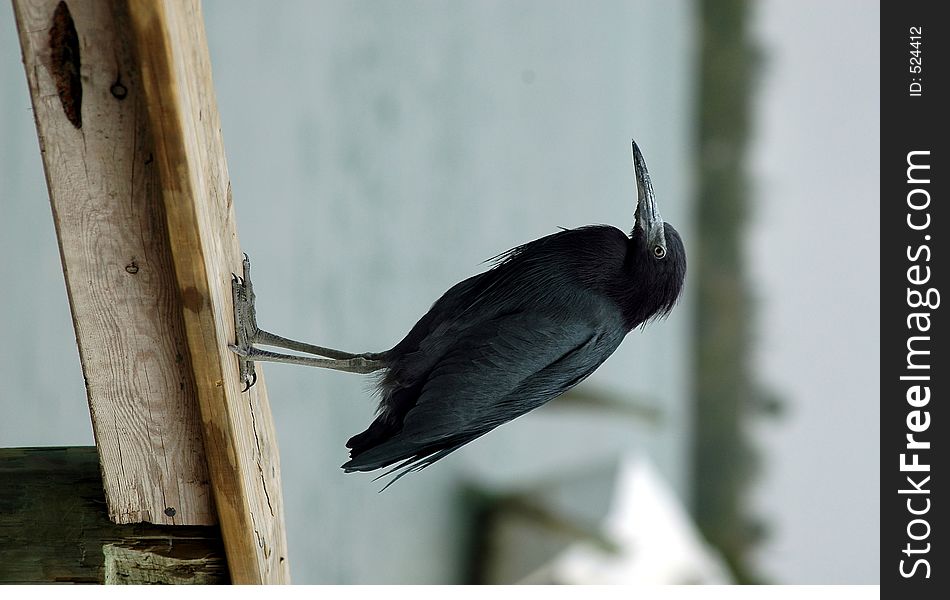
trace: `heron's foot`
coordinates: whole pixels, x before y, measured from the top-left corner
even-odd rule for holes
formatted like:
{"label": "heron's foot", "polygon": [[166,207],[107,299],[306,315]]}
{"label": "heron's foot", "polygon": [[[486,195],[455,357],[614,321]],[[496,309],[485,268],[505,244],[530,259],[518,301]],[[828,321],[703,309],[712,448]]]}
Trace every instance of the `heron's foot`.
{"label": "heron's foot", "polygon": [[250,357],[253,349],[252,345],[258,336],[259,329],[257,325],[255,304],[255,297],[250,276],[250,263],[248,255],[244,254],[242,277],[232,273],[232,289],[236,343],[228,347],[238,355],[239,369],[239,375],[244,385],[242,392],[246,391],[256,383],[257,377],[254,364]]}
{"label": "heron's foot", "polygon": [[[258,381],[254,363],[258,361],[280,362],[304,365],[362,374],[375,372],[385,367],[383,354],[377,353],[356,354],[292,340],[260,329],[257,324],[254,293],[250,275],[250,261],[245,253],[242,277],[232,273],[232,291],[234,308],[235,342],[227,347],[238,356],[239,374],[246,391]],[[288,349],[322,357],[318,358],[273,352],[255,346],[262,345]]]}

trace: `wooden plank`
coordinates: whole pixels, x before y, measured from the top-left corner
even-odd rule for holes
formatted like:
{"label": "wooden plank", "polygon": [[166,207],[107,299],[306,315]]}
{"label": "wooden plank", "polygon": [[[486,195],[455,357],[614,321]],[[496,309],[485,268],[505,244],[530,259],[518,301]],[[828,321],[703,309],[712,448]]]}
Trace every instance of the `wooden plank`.
{"label": "wooden plank", "polygon": [[223,552],[210,556],[204,544],[188,540],[178,541],[173,544],[167,544],[162,540],[126,542],[103,545],[102,550],[104,561],[103,583],[109,585],[175,584],[206,585],[229,583],[226,562]]}
{"label": "wooden plank", "polygon": [[278,454],[274,428],[261,371],[256,385],[243,395],[235,357],[226,346],[234,340],[231,273],[241,271],[242,256],[238,242],[226,162],[200,5],[198,1],[129,0],[127,5],[155,147],[155,161],[160,171],[163,197],[179,290],[184,303],[185,324],[205,434],[205,445],[216,503],[232,577],[235,583],[280,583],[289,582]]}
{"label": "wooden plank", "polygon": [[[0,504],[0,584],[31,583],[104,583],[110,571],[115,582],[142,581],[147,577],[156,583],[225,583],[229,581],[219,528],[215,526],[163,526],[148,524],[117,525],[110,520],[107,512],[97,450],[94,446],[66,448],[0,448],[0,479],[3,483]],[[133,563],[126,559],[137,551],[140,559]],[[152,568],[134,567],[144,563]]]}
{"label": "wooden plank", "polygon": [[[68,3],[51,0],[14,0],[16,12],[84,370],[110,511],[115,521],[212,522],[214,515],[208,507],[206,456],[232,575],[236,583],[284,582],[289,580],[277,446],[262,374],[250,393],[241,395],[235,360],[226,347],[233,338],[230,273],[239,270],[241,262],[201,13],[197,2],[165,3],[150,1],[112,3],[101,0]],[[152,287],[133,288],[129,281],[147,280]],[[154,328],[142,325],[158,312]]]}
{"label": "wooden plank", "polygon": [[99,0],[64,3],[57,0],[13,0],[15,13],[50,197],[96,441],[99,449],[105,494],[110,516],[116,523],[211,524],[216,521],[202,439],[202,429],[181,304],[179,299],[151,136],[139,78],[127,35],[127,18],[116,12],[114,2]]}

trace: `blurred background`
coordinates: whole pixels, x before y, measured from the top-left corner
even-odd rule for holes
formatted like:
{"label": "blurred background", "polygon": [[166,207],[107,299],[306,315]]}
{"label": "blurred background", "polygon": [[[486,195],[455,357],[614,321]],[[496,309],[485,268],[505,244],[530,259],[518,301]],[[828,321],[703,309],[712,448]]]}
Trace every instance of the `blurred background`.
{"label": "blurred background", "polygon": [[[605,222],[629,231],[636,199],[628,142],[634,136],[645,153],[664,217],[681,231],[690,260],[686,296],[668,320],[634,331],[602,368],[569,395],[502,428],[385,491],[367,475],[343,475],[344,441],[367,426],[375,409],[368,378],[285,365],[265,366],[279,438],[292,575],[296,583],[629,582],[706,583],[878,583],[879,16],[876,3],[861,1],[692,1],[264,2],[205,0],[204,9],[242,246],[253,257],[260,324],[279,334],[358,352],[391,348],[446,288],[486,267],[483,261],[513,246],[566,227]],[[92,445],[92,431],[11,7],[0,2],[0,446]]]}

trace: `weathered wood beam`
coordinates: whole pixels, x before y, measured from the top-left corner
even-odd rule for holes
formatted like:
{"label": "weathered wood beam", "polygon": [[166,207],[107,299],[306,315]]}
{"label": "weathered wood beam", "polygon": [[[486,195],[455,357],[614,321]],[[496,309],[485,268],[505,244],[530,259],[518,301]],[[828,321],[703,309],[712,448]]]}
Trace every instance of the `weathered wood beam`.
{"label": "weathered wood beam", "polygon": [[103,584],[110,585],[177,584],[204,585],[228,583],[227,568],[222,546],[216,555],[209,555],[204,544],[194,540],[179,540],[172,544],[166,544],[164,540],[141,540],[141,541],[106,544],[102,549],[104,560]]}
{"label": "weathered wood beam", "polygon": [[232,577],[236,583],[289,583],[278,448],[273,422],[261,371],[256,385],[242,394],[243,382],[239,381],[236,358],[227,347],[234,339],[231,273],[241,272],[242,261],[202,14],[199,0],[128,0],[132,34],[153,137],[179,291],[184,305],[185,324],[205,434],[204,439],[216,504]]}
{"label": "weathered wood beam", "polygon": [[[78,199],[93,203],[75,215],[87,267],[80,277],[71,276],[74,248],[60,240],[80,348],[88,320],[106,322],[81,350],[86,377],[102,377],[104,410],[98,412],[90,401],[105,480],[115,477],[151,491],[149,479],[136,472],[130,476],[104,457],[113,441],[121,457],[130,451],[122,444],[148,439],[128,413],[142,409],[142,396],[132,392],[126,404],[118,403],[108,386],[125,387],[130,376],[141,372],[150,383],[154,372],[139,367],[139,360],[155,347],[153,338],[117,335],[115,323],[127,316],[113,306],[126,300],[120,281],[108,280],[91,287],[88,278],[112,265],[99,257],[98,245],[108,246],[120,232],[105,228],[137,187],[146,187],[151,219],[129,235],[166,237],[160,260],[171,262],[174,279],[157,285],[158,298],[168,298],[183,316],[184,343],[175,337],[173,374],[190,373],[190,380],[174,379],[183,391],[191,385],[197,397],[202,437],[177,429],[195,405],[182,406],[182,413],[161,414],[164,428],[202,445],[233,582],[237,583],[276,583],[289,581],[277,443],[262,375],[249,393],[242,394],[234,357],[226,347],[234,338],[230,286],[231,272],[240,272],[241,260],[201,10],[197,1],[165,2],[159,0],[59,2],[52,0],[14,0],[57,227],[63,227],[58,208]],[[88,174],[92,164],[129,161],[125,186],[87,182],[119,176],[101,165]],[[134,107],[129,118],[137,125],[134,133],[129,133],[130,120],[107,126],[111,114],[127,106]],[[195,469],[167,470],[182,486],[200,480]],[[119,264],[128,276],[142,273],[142,257]],[[111,361],[129,361],[131,373],[110,373]],[[96,421],[111,408],[111,430]],[[65,141],[77,149],[71,155],[55,149]],[[109,146],[113,135],[124,135],[125,145]],[[161,513],[171,518],[178,513],[165,502]],[[95,288],[80,302],[78,290],[86,286]],[[106,356],[93,366],[86,353]],[[138,180],[146,171],[147,185]]]}
{"label": "weathered wood beam", "polygon": [[195,382],[189,363],[189,348],[177,286],[152,139],[137,67],[133,60],[127,22],[110,1],[13,0],[15,13],[57,234],[94,431],[102,465],[103,483],[110,517],[118,523],[211,524],[217,522],[209,482]]}
{"label": "weathered wood beam", "polygon": [[162,526],[142,523],[118,525],[109,520],[96,447],[67,448],[0,448],[0,584],[33,583],[227,583],[229,579],[219,529],[215,526]]}

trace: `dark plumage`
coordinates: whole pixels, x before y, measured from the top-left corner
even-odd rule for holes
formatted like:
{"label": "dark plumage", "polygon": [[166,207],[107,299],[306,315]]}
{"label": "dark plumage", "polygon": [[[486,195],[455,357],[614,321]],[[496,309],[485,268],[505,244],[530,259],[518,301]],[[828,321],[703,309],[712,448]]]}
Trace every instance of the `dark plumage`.
{"label": "dark plumage", "polygon": [[378,357],[387,365],[380,383],[380,412],[368,429],[346,442],[352,459],[342,466],[346,471],[370,471],[402,461],[407,470],[425,467],[494,428],[550,401],[587,377],[614,352],[628,332],[651,318],[667,315],[676,303],[685,273],[685,253],[678,232],[665,225],[669,260],[656,260],[636,228],[630,238],[612,226],[592,226],[558,232],[511,250],[494,268],[455,285],[438,300],[401,342]]}
{"label": "dark plumage", "polygon": [[[377,417],[365,431],[349,439],[350,460],[341,467],[347,471],[370,471],[393,465],[402,471],[396,478],[429,465],[489,431],[544,404],[584,380],[614,352],[628,332],[651,319],[668,315],[679,298],[686,272],[686,255],[679,233],[661,219],[645,164],[636,143],[632,145],[638,192],[634,227],[629,237],[614,227],[601,225],[561,231],[504,252],[490,270],[456,284],[443,295],[396,346],[382,353],[353,354],[289,340],[257,328],[247,259],[244,265],[244,279],[235,276],[234,284],[237,343],[230,348],[241,356],[241,374],[249,387],[255,381],[253,361],[264,360],[295,363],[360,373],[382,372],[379,381],[380,402]],[[274,353],[254,347],[254,342],[297,350],[331,359]]]}
{"label": "dark plumage", "polygon": [[341,467],[347,471],[370,471],[398,463],[404,473],[426,467],[481,435],[546,403],[585,379],[614,352],[629,331],[650,319],[667,315],[677,302],[686,273],[686,257],[681,238],[672,226],[659,222],[665,241],[665,257],[657,258],[647,230],[651,224],[645,219],[638,221],[629,237],[615,227],[600,225],[562,231],[528,243],[504,253],[494,268],[459,283],[446,292],[395,347],[377,356],[386,369],[379,383],[381,397],[378,416],[368,429],[347,441],[351,459]]}

